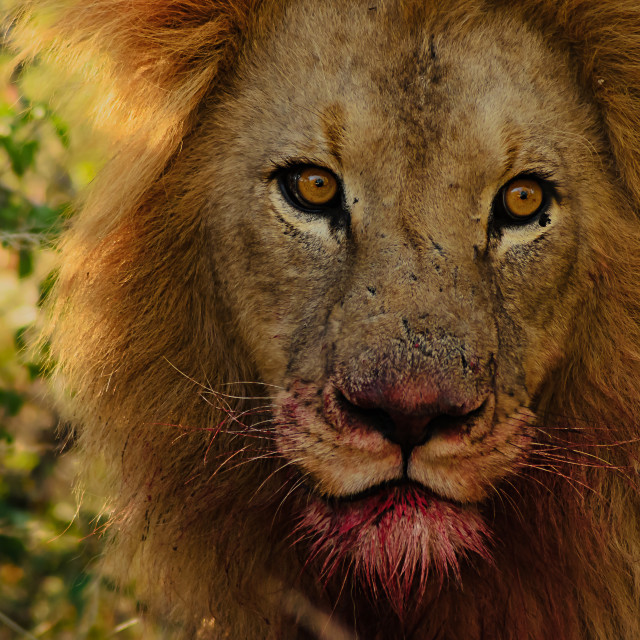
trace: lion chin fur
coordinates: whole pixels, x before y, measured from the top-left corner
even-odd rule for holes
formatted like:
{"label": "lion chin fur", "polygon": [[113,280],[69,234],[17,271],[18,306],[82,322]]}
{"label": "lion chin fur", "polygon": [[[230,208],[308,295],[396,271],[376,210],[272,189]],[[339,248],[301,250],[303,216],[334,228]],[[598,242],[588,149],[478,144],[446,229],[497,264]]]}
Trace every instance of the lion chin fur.
{"label": "lion chin fur", "polygon": [[[33,0],[17,11],[10,38],[23,59],[46,54],[70,72],[88,74],[95,93],[93,122],[113,139],[114,155],[89,190],[62,241],[59,274],[49,308],[47,337],[64,394],[57,403],[74,428],[87,475],[100,464],[111,513],[107,570],[135,588],[150,611],[175,625],[176,636],[210,638],[349,638],[630,640],[640,638],[640,518],[637,477],[640,398],[640,7],[635,0],[390,0],[320,3],[267,0],[62,0]],[[497,421],[474,447],[496,439],[474,466],[447,467],[442,476],[420,476],[449,501],[434,503],[416,488],[387,490],[393,509],[375,500],[356,513],[341,497],[366,490],[360,446],[370,458],[387,445],[350,435],[332,385],[350,394],[376,394],[375,375],[408,387],[450,389],[451,352],[462,352],[458,388],[468,396],[486,385]],[[483,176],[489,143],[503,98],[481,113],[474,100],[486,89],[477,77],[509,78],[506,99],[526,110],[539,99],[537,143],[568,172],[548,227],[489,234],[474,258],[494,282],[497,260],[515,260],[497,295],[480,295],[484,280],[473,281],[446,261],[447,240],[427,239],[416,202],[429,202],[435,226],[446,203],[487,199],[440,174],[470,166],[469,176]],[[354,178],[350,231],[293,212],[272,187],[290,156],[317,165],[316,124],[334,145],[329,156],[379,172],[374,179]],[[392,245],[365,211],[395,212],[403,202],[402,240]],[[445,280],[446,313],[439,310],[435,275],[413,296],[426,255]],[[511,309],[509,324],[496,344],[490,309]],[[381,345],[406,309],[402,349]],[[374,268],[377,281],[353,303],[352,282]],[[452,94],[472,105],[442,130],[438,118],[456,108]],[[317,373],[327,345],[337,351],[330,380]],[[439,152],[425,183],[413,178]],[[528,143],[523,133],[510,150],[513,161]],[[366,252],[363,237],[377,243],[379,259]],[[352,281],[328,282],[337,273],[352,273]],[[495,370],[516,372],[504,386]],[[490,356],[466,359],[472,333],[474,352]],[[466,50],[476,52],[461,66],[456,59]],[[405,355],[407,340],[423,355]],[[356,327],[327,339],[336,326]],[[461,316],[471,332],[460,339]],[[300,256],[314,255],[314,272]],[[518,106],[503,117],[518,121]],[[429,200],[440,179],[444,190]],[[446,220],[437,232],[449,238]]]}

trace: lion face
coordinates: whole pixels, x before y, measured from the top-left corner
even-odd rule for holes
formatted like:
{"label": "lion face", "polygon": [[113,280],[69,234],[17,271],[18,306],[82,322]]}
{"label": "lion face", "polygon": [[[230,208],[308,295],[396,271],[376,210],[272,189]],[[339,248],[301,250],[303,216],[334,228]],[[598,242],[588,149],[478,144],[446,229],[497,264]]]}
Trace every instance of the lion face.
{"label": "lion face", "polygon": [[525,463],[536,406],[546,380],[559,362],[588,281],[589,255],[581,238],[607,202],[607,177],[597,163],[599,141],[593,112],[580,95],[567,62],[520,22],[497,13],[461,25],[439,18],[436,10],[372,10],[364,3],[299,3],[287,7],[276,31],[261,34],[238,68],[231,97],[213,110],[210,135],[219,143],[210,158],[212,261],[218,277],[219,300],[264,382],[275,387],[276,446],[299,482],[301,524],[335,560],[348,556],[379,573],[402,557],[415,558],[415,568],[430,560],[445,571],[465,551],[486,552],[487,528],[482,509],[503,479]]}
{"label": "lion face", "polygon": [[61,415],[76,427],[85,477],[104,467],[113,543],[108,569],[125,583],[135,576],[140,602],[184,626],[184,637],[288,638],[297,636],[389,638],[627,638],[639,638],[640,514],[637,491],[640,357],[640,86],[639,8],[625,0],[429,0],[295,0],[175,0],[166,12],[150,1],[25,2],[12,32],[22,56],[50,54],[64,67],[88,72],[96,86],[95,115],[117,148],[62,238],[59,277],[50,298],[44,335],[55,363]]}

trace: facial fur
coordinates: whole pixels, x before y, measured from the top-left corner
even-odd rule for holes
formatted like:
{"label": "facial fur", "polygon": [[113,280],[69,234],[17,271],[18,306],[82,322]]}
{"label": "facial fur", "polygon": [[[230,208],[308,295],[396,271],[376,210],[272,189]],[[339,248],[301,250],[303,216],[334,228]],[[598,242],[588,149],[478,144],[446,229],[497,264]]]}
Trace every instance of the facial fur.
{"label": "facial fur", "polygon": [[[120,149],[65,237],[49,331],[58,374],[73,393],[59,404],[77,429],[86,464],[106,459],[115,531],[111,570],[136,578],[140,595],[155,610],[176,621],[186,637],[290,638],[317,637],[611,640],[640,637],[636,586],[640,543],[636,481],[639,364],[640,150],[633,84],[640,58],[640,11],[615,3],[385,1],[381,2],[175,2],[170,13],[136,2],[93,0],[102,13],[72,3],[39,46],[54,46],[64,60],[98,52],[105,57],[103,94],[120,96],[110,120],[122,123]],[[301,168],[321,168],[336,180],[339,196],[330,210],[304,210],[287,187]],[[524,178],[540,186],[544,206],[522,221],[506,215],[504,190]],[[627,62],[612,62],[622,49]]]}
{"label": "facial fur", "polygon": [[[470,549],[488,555],[483,538],[490,528],[480,514],[503,483],[525,465],[542,387],[565,354],[565,346],[587,292],[590,257],[580,240],[610,201],[607,176],[599,166],[601,147],[595,112],[582,97],[564,55],[550,49],[535,32],[503,13],[470,19],[463,31],[433,10],[403,16],[397,7],[380,15],[357,4],[341,9],[329,3],[320,9],[301,3],[287,8],[277,28],[241,61],[231,94],[212,115],[210,139],[224,141],[210,159],[212,192],[211,217],[213,271],[244,287],[216,287],[231,316],[238,319],[237,333],[254,355],[258,378],[275,387],[274,443],[304,483],[301,514],[318,554],[361,566],[370,574],[403,564],[394,539],[412,538],[405,551],[426,575],[432,562],[440,573],[457,567],[456,554]],[[276,172],[293,163],[330,168],[343,186],[342,209],[338,219],[299,211],[283,197]],[[495,202],[502,186],[522,174],[544,175],[556,188],[545,217],[523,225],[501,221]],[[425,495],[422,515],[392,517],[385,525],[368,516],[368,500],[355,500],[341,517],[325,500],[350,497],[397,482]],[[412,596],[413,570],[402,573],[408,580],[395,605]],[[357,541],[345,541],[344,520],[359,528]],[[406,446],[402,438],[414,428],[427,430]],[[383,433],[386,423],[398,423],[396,438]],[[369,528],[378,544],[359,542]],[[320,557],[328,573],[339,569]]]}

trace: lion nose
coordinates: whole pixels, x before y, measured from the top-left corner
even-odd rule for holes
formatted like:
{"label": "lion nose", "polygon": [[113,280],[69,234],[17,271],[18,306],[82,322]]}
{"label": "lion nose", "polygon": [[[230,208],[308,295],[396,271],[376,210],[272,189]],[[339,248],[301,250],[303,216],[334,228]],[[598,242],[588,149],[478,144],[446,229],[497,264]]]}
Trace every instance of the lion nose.
{"label": "lion nose", "polygon": [[342,422],[355,427],[363,427],[377,431],[390,441],[399,445],[404,449],[417,447],[425,443],[436,433],[457,431],[481,412],[484,405],[483,399],[461,401],[438,394],[430,396],[421,389],[382,389],[377,385],[346,391],[338,391],[338,406],[343,415]]}
{"label": "lion nose", "polygon": [[435,416],[429,415],[411,415],[379,409],[372,409],[370,416],[372,426],[388,439],[404,448],[409,447],[415,447],[423,444],[431,437],[433,430],[430,426]]}

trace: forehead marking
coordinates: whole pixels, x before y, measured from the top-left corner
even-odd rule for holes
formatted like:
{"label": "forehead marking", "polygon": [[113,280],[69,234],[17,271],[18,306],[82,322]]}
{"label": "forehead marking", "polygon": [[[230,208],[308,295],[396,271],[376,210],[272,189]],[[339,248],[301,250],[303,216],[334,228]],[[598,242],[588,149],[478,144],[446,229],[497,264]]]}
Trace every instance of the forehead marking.
{"label": "forehead marking", "polygon": [[338,163],[342,164],[342,153],[345,143],[345,116],[343,108],[340,104],[334,103],[325,109],[321,114],[321,121],[323,133],[330,153],[334,156]]}

